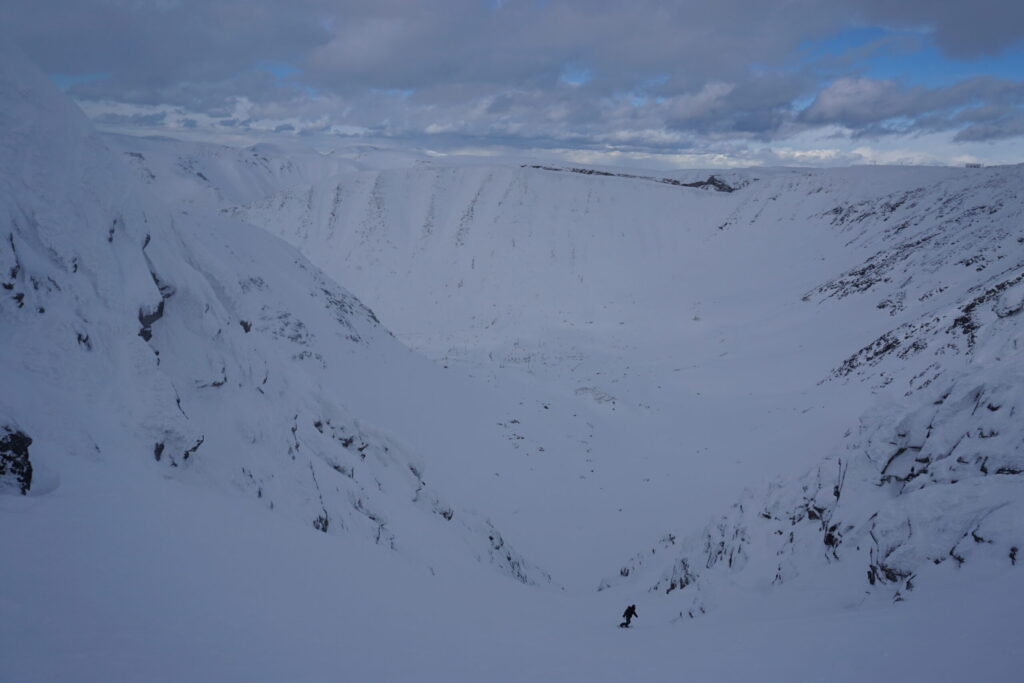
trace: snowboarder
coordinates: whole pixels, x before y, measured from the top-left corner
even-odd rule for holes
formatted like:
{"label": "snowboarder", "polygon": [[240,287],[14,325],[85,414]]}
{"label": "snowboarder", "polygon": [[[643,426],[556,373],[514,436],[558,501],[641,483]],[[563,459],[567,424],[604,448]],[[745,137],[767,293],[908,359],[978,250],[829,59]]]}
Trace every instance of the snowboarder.
{"label": "snowboarder", "polygon": [[629,628],[631,621],[634,617],[638,617],[635,604],[630,604],[626,609],[623,614],[625,621],[620,624],[620,628]]}

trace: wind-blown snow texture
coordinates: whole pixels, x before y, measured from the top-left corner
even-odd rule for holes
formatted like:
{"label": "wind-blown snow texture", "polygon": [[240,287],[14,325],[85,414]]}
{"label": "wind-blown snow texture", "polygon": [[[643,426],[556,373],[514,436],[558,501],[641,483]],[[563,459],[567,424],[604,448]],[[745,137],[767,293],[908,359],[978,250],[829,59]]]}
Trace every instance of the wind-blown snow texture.
{"label": "wind-blown snow texture", "polygon": [[[0,377],[0,678],[15,680],[606,680],[1007,679],[1021,664],[1015,637],[1024,532],[1024,369],[1019,361],[1024,303],[1024,168],[687,171],[668,175],[422,156],[355,146],[327,154],[262,146],[243,149],[101,135],[23,57],[3,48],[0,68]],[[633,631],[614,628],[624,606],[636,602],[640,616]]]}

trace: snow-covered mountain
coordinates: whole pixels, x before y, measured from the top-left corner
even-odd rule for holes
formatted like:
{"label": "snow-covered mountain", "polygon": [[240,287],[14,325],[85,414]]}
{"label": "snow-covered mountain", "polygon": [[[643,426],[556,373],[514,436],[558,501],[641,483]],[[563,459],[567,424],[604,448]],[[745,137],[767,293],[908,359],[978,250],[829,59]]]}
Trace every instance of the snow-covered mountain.
{"label": "snow-covered mountain", "polygon": [[[776,585],[843,559],[858,567],[855,573],[832,572],[849,602],[879,589],[900,599],[934,567],[948,560],[958,566],[983,550],[1012,566],[1024,536],[1020,513],[1024,439],[1014,420],[1021,378],[1017,353],[1023,272],[1022,168],[779,170],[654,175],[551,166],[423,163],[411,167],[348,173],[223,212],[243,216],[294,243],[330,273],[344,273],[408,342],[427,353],[485,374],[517,366],[566,393],[662,414],[653,424],[622,416],[619,429],[639,429],[649,444],[685,425],[689,434],[729,452],[755,448],[783,479],[759,493],[745,492],[730,512],[677,549],[685,525],[620,569],[617,581],[671,592],[690,586],[682,614],[704,613],[715,570],[745,571],[753,585]],[[705,424],[690,424],[678,396],[660,399],[649,395],[683,365],[706,370],[710,337],[731,345],[720,356],[739,355],[697,386],[729,394],[731,406],[712,408]],[[796,391],[781,403],[827,402],[810,420],[774,420],[740,441],[720,435],[727,424],[757,419],[747,393],[778,396],[780,383]],[[647,380],[618,392],[599,376],[639,365]],[[765,449],[756,439],[781,428],[792,434]],[[716,466],[689,461],[675,475],[700,475]],[[680,446],[652,445],[664,459]],[[797,467],[825,458],[802,477]],[[653,564],[655,576],[639,579]]]}
{"label": "snow-covered mountain", "polygon": [[[421,420],[457,425],[464,413],[449,412],[461,399],[432,411],[428,406],[435,395],[459,397],[461,387],[395,341],[370,310],[275,237],[191,205],[166,205],[94,131],[84,117],[21,58],[13,54],[3,65],[3,209],[6,231],[0,253],[4,396],[0,403],[0,422],[13,471],[1,480],[30,495],[58,490],[67,474],[89,461],[97,476],[150,479],[171,478],[249,498],[328,534],[355,534],[433,566],[459,554],[478,559],[525,583],[547,582],[547,575],[518,554],[485,517],[447,498],[427,480],[442,441],[418,443]],[[255,185],[260,173],[279,180],[290,168],[264,160],[244,182]],[[239,153],[224,168],[249,168],[250,155]],[[473,450],[472,438],[458,443]]]}
{"label": "snow-covered mountain", "polygon": [[[684,615],[705,613],[707,601],[729,600],[738,583],[762,587],[784,583],[814,572],[833,578],[835,592],[853,604],[859,594],[881,592],[897,600],[905,599],[914,586],[946,570],[945,564],[965,571],[978,561],[1015,566],[1024,536],[1021,507],[1024,437],[1017,414],[1024,406],[1021,346],[1024,342],[1019,315],[1024,308],[1024,228],[1020,190],[1024,167],[965,172],[933,184],[839,205],[816,218],[828,218],[851,252],[868,255],[862,262],[812,289],[803,298],[820,309],[842,299],[868,300],[893,320],[891,328],[849,355],[822,381],[836,383],[864,382],[876,388],[873,404],[826,459],[806,475],[747,492],[733,508],[687,539],[668,533],[653,550],[640,553],[603,586],[638,580],[665,594],[689,587]],[[853,572],[828,568],[835,564],[853,565]]]}
{"label": "snow-covered mountain", "polygon": [[[1020,360],[1024,303],[1024,167],[641,172],[427,155],[365,146],[322,152],[262,145],[247,149],[101,134],[22,57],[5,50],[0,68],[0,324],[0,548],[0,676],[20,680],[199,679],[416,680],[751,680],[907,678],[996,680],[1018,663],[1012,635],[1024,548],[1024,369]],[[638,638],[614,628],[623,606],[639,607]],[[723,662],[720,653],[735,646],[746,654]]]}

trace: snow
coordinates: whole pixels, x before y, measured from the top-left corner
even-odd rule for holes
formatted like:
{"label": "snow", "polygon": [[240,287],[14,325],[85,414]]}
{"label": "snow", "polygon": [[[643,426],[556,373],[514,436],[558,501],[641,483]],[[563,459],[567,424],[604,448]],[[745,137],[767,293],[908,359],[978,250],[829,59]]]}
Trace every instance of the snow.
{"label": "snow", "polygon": [[[500,565],[503,571],[525,582],[548,582],[548,575],[519,554],[466,492],[467,506],[453,505],[429,477],[461,465],[444,456],[461,450],[448,446],[426,464],[417,442],[430,443],[429,454],[448,445],[445,437],[431,436],[452,419],[451,406],[427,401],[423,393],[460,394],[459,383],[397,343],[377,322],[372,312],[274,237],[197,207],[171,209],[151,197],[88,128],[76,139],[46,138],[44,115],[22,143],[16,126],[6,137],[14,150],[28,150],[35,165],[60,169],[60,174],[38,174],[30,192],[21,191],[23,163],[5,167],[5,206],[10,228],[0,263],[5,279],[2,371],[8,390],[0,401],[4,425],[15,425],[34,440],[30,458],[50,478],[48,488],[60,487],[66,459],[93,458],[113,471],[140,458],[170,477],[245,495],[329,534],[352,533],[398,548],[430,565],[451,554]],[[48,110],[58,128],[61,114],[80,117],[68,102],[59,101]],[[463,439],[461,448],[485,448]]]}
{"label": "snow", "polygon": [[841,610],[813,609],[818,592],[788,594],[768,607],[669,625],[655,598],[637,595],[639,617],[628,632],[616,627],[626,602],[618,595],[569,593],[527,587],[481,571],[472,577],[429,573],[381,547],[343,535],[325,544],[319,531],[299,527],[249,501],[231,499],[134,470],[122,480],[98,485],[90,464],[83,463],[67,472],[63,488],[45,497],[2,498],[6,545],[20,550],[0,556],[5,585],[19,588],[0,592],[5,681],[199,680],[298,681],[589,680],[593,681],[762,680],[1004,680],[1020,662],[1016,627],[1019,604],[1005,598],[1019,590],[1019,578],[1006,567],[989,569],[967,595],[953,576],[928,588],[914,601]]}
{"label": "snow", "polygon": [[[16,475],[0,473],[0,680],[716,680],[1004,680],[1022,665],[1016,642],[1024,523],[1021,336],[1021,166],[972,170],[928,168],[772,169],[667,174],[543,167],[512,161],[425,157],[415,152],[349,147],[326,153],[261,145],[250,149],[102,135],[16,51],[0,47],[0,434],[30,437],[31,485],[23,496]],[[630,602],[640,615],[629,631],[615,627]]]}

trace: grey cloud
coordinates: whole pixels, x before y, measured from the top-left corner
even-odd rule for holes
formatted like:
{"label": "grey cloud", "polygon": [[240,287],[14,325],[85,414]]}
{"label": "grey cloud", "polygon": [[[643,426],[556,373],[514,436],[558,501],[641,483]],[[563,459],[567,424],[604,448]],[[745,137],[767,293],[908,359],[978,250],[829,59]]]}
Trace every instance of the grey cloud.
{"label": "grey cloud", "polygon": [[109,73],[114,86],[136,91],[153,91],[181,84],[225,81],[266,62],[285,62],[307,69],[303,77],[314,87],[340,93],[359,88],[421,88],[454,83],[480,83],[503,87],[547,87],[555,84],[566,63],[590,69],[605,91],[634,87],[638,82],[668,73],[684,92],[710,79],[733,79],[746,72],[751,63],[775,63],[809,35],[823,36],[842,27],[848,13],[812,0],[790,0],[785,11],[760,0],[678,1],[550,0],[512,0],[496,5],[478,0],[294,0],[288,4],[267,0],[177,0],[160,2],[117,0],[1,0],[13,32],[22,37],[26,50],[47,71],[65,73]]}
{"label": "grey cloud", "polygon": [[949,54],[958,57],[971,57],[996,54],[1001,50],[1024,39],[1024,3],[1013,0],[974,0],[970,2],[957,2],[930,0],[866,0],[860,4],[865,17],[872,21],[912,27],[928,27],[934,30],[935,38],[939,46]]}
{"label": "grey cloud", "polygon": [[306,64],[316,86],[343,89],[354,84],[401,88],[434,86],[449,83],[485,83],[524,88],[553,86],[566,63],[589,69],[595,82],[606,91],[633,87],[639,82],[668,73],[681,90],[688,90],[710,78],[732,79],[746,72],[752,62],[777,62],[810,33],[821,34],[839,26],[840,17],[812,0],[792,0],[791,15],[768,3],[751,0],[721,0],[715,3],[638,0],[629,3],[606,0],[565,0],[541,3],[531,1],[507,2],[494,9],[477,0],[422,0],[416,3],[385,1],[353,4],[331,41],[313,50]]}
{"label": "grey cloud", "polygon": [[1024,135],[1024,113],[1018,111],[993,119],[973,122],[955,135],[954,140],[962,142],[995,141]]}
{"label": "grey cloud", "polygon": [[153,126],[161,124],[167,119],[167,112],[157,112],[148,114],[129,114],[107,113],[100,115],[96,120],[97,123],[107,125],[130,126]]}
{"label": "grey cloud", "polygon": [[229,115],[236,101],[241,98],[257,102],[290,102],[302,96],[301,92],[264,71],[251,69],[225,79],[194,81],[183,81],[163,84],[153,83],[129,83],[122,77],[116,75],[106,79],[76,84],[69,89],[68,93],[77,98],[89,100],[114,100],[125,103],[145,105],[150,104],[164,104],[184,107],[216,117]]}
{"label": "grey cloud", "polygon": [[893,81],[881,81],[876,79],[855,77],[845,77],[837,80],[824,89],[802,113],[801,119],[812,124],[836,123],[850,127],[856,127],[898,116],[906,109],[913,99]]}
{"label": "grey cloud", "polygon": [[305,67],[311,84],[342,93],[355,87],[418,88],[447,83],[485,83],[507,87],[541,87],[555,83],[564,65],[572,62],[589,69],[606,89],[632,87],[644,79],[667,73],[683,92],[714,79],[729,80],[742,76],[752,64],[776,64],[807,38],[824,37],[859,20],[933,29],[936,40],[951,54],[965,56],[993,52],[1024,37],[1024,5],[1004,0],[977,0],[972,3],[950,0],[836,0],[789,0],[784,7],[760,0],[632,0],[511,0],[498,4],[472,0],[294,0],[286,4],[269,0],[169,0],[161,3],[117,0],[1,0],[9,24],[34,59],[50,72],[109,73],[121,87],[153,90],[184,82],[213,82],[235,77],[261,63],[286,62]]}
{"label": "grey cloud", "polygon": [[155,1],[115,0],[2,0],[0,8],[13,35],[18,35],[25,50],[45,71],[65,73],[109,73],[131,87],[160,87],[183,81],[218,80],[231,77],[261,61],[290,61],[330,37],[316,9],[321,2],[280,3],[273,0],[177,0]]}
{"label": "grey cloud", "polygon": [[838,79],[822,91],[798,118],[806,124],[836,124],[850,129],[855,136],[863,137],[962,129],[954,138],[959,141],[975,141],[997,137],[1012,137],[1017,129],[1013,123],[1024,116],[1024,83],[990,78],[973,78],[943,88],[904,87],[894,81],[856,77]]}
{"label": "grey cloud", "polygon": [[[104,74],[109,77],[76,85],[70,91],[78,100],[179,107],[186,120],[218,119],[220,129],[236,118],[263,130],[313,135],[333,130],[403,138],[421,136],[559,145],[608,145],[683,149],[695,139],[779,140],[816,126],[841,125],[861,137],[930,130],[956,130],[964,141],[1014,134],[1020,114],[1019,83],[980,79],[944,88],[907,88],[895,82],[867,79],[850,72],[851,65],[876,51],[914,50],[934,39],[948,55],[967,56],[993,53],[1024,38],[1024,4],[998,0],[900,0],[788,0],[784,5],[758,0],[506,0],[500,3],[469,0],[81,0],[0,0],[0,13],[34,59],[50,72]],[[863,24],[922,29],[913,35],[888,36],[849,55],[824,57],[799,69],[791,62],[799,46]],[[792,102],[813,93],[823,72],[833,80],[803,112],[795,113]],[[589,79],[572,85],[559,79],[567,65],[589,72]],[[275,62],[297,68],[300,73],[273,72]]]}

